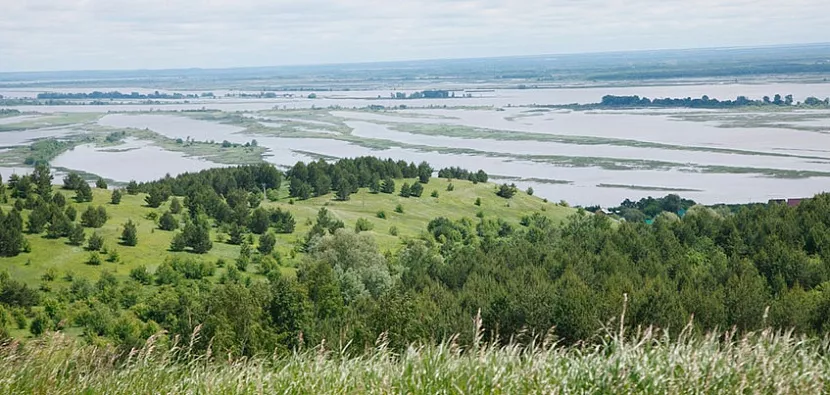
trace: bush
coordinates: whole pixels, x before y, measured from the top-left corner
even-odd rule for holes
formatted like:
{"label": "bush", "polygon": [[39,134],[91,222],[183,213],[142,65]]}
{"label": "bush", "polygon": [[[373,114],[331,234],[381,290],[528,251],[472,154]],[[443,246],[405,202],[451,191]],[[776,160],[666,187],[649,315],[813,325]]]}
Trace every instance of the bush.
{"label": "bush", "polygon": [[102,264],[102,260],[98,252],[91,252],[85,264],[97,266]]}
{"label": "bush", "polygon": [[107,261],[112,263],[116,263],[119,261],[120,257],[118,252],[117,249],[113,248],[113,249],[107,252]]}
{"label": "bush", "polygon": [[454,191],[454,185],[451,183],[450,182],[447,186],[446,190],[449,192],[450,191]]}
{"label": "bush", "polygon": [[368,219],[364,218],[359,218],[356,223],[355,230],[356,234],[357,233],[365,231],[371,231],[374,227],[374,226]]}
{"label": "bush", "polygon": [[57,270],[53,267],[49,267],[44,273],[41,277],[42,281],[49,282],[54,281],[57,277]]}
{"label": "bush", "polygon": [[382,219],[386,219],[387,217],[385,211],[381,210],[376,213],[376,217]]}
{"label": "bush", "polygon": [[534,189],[532,187],[528,187],[526,191],[527,194],[531,196],[534,194]]}
{"label": "bush", "polygon": [[389,234],[393,236],[398,236],[398,230],[396,226],[391,226],[389,229]]}
{"label": "bush", "polygon": [[404,209],[402,205],[400,204],[398,204],[395,209],[395,212],[401,214],[405,213],[404,212]]}
{"label": "bush", "polygon": [[436,198],[440,197],[439,196],[439,194],[437,190],[433,190],[431,193],[431,197]]}
{"label": "bush", "polygon": [[482,203],[480,198],[477,197],[474,203],[474,205],[479,206],[481,206]]}
{"label": "bush", "polygon": [[104,179],[99,177],[96,181],[96,188],[101,189],[108,189],[108,186],[105,180]]}
{"label": "bush", "polygon": [[135,268],[131,270],[129,276],[134,280],[144,285],[150,285],[152,282],[152,276],[144,265]]}

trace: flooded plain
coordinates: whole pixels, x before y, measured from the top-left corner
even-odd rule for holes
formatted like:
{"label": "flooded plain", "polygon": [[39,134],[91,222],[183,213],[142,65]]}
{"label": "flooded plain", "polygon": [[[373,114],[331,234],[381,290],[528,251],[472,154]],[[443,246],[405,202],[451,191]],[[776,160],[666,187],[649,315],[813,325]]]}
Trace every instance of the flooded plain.
{"label": "flooded plain", "polygon": [[[224,98],[165,104],[27,106],[17,108],[23,111],[56,112],[120,112],[103,115],[97,123],[110,129],[148,129],[172,139],[244,144],[255,140],[268,150],[263,160],[285,168],[298,161],[371,155],[418,162],[427,161],[436,168],[459,166],[503,177],[523,188],[532,186],[538,196],[583,205],[616,205],[626,198],[663,195],[672,191],[705,203],[763,201],[773,198],[808,196],[825,190],[830,183],[830,132],[830,112],[817,110],[780,112],[664,109],[628,111],[573,111],[526,107],[535,104],[596,103],[606,94],[658,97],[698,97],[702,95],[722,99],[793,94],[796,99],[830,96],[830,84],[722,85],[521,90],[507,89],[471,93],[471,98],[399,100],[389,99],[389,91],[317,92],[318,99],[308,99],[305,94],[274,99]],[[94,173],[116,181],[149,180],[175,173],[222,165],[132,140],[122,146],[104,149],[84,144],[55,158],[53,166]],[[203,108],[234,112],[255,119],[263,128],[249,130],[227,118],[230,124],[194,119],[173,112],[151,113],[146,111],[194,110]],[[0,132],[0,146],[22,145],[38,138],[63,136],[73,131],[65,129]],[[393,106],[406,105],[407,109],[378,111],[350,110],[371,105]],[[285,130],[293,131],[290,138],[278,136]],[[317,107],[321,118],[307,111]],[[312,131],[308,138],[295,137]],[[351,132],[338,132],[345,125]],[[332,136],[320,139],[321,132]]]}
{"label": "flooded plain", "polygon": [[107,179],[120,182],[137,181],[150,181],[161,178],[168,174],[173,174],[198,171],[221,165],[196,158],[187,157],[180,153],[172,152],[153,146],[146,142],[131,140],[121,145],[104,148],[97,148],[91,145],[81,145],[60,155],[50,163],[55,167],[76,170],[98,175]]}

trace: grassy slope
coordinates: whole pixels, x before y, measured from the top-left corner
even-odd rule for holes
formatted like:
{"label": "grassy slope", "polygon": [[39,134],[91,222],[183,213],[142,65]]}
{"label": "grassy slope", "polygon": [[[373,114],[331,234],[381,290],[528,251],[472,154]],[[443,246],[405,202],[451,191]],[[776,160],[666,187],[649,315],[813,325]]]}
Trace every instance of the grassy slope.
{"label": "grassy slope", "polygon": [[[287,266],[294,266],[301,257],[292,252],[298,240],[302,240],[321,207],[325,206],[337,217],[345,222],[347,229],[353,229],[358,218],[365,217],[375,225],[372,233],[382,250],[393,250],[399,247],[403,239],[416,237],[422,233],[431,219],[442,216],[454,219],[465,217],[475,219],[477,211],[483,211],[487,218],[503,218],[517,225],[522,216],[535,212],[543,213],[556,220],[561,220],[576,211],[569,208],[560,207],[520,192],[509,201],[495,196],[495,184],[473,184],[467,181],[453,181],[455,191],[446,192],[447,180],[434,178],[426,185],[422,198],[402,198],[396,195],[380,194],[374,195],[363,189],[346,202],[335,202],[330,195],[289,204],[286,188],[282,192],[283,197],[277,202],[263,202],[263,206],[287,209],[294,214],[298,226],[293,234],[279,236],[277,249],[282,255]],[[32,253],[25,253],[13,258],[0,258],[0,270],[8,270],[12,277],[33,285],[41,284],[41,276],[48,268],[56,268],[59,277],[52,285],[53,289],[69,285],[62,277],[70,271],[77,277],[85,277],[95,280],[103,269],[113,271],[118,278],[125,279],[132,268],[144,264],[152,271],[170,254],[189,256],[189,253],[172,253],[167,250],[174,233],[158,230],[153,221],[146,219],[147,214],[154,211],[160,214],[167,210],[168,203],[156,210],[144,206],[144,195],[131,196],[125,194],[120,205],[110,205],[110,191],[95,189],[93,203],[75,204],[79,215],[90,205],[105,205],[110,218],[104,226],[96,231],[104,237],[108,247],[117,249],[121,259],[119,264],[104,262],[99,267],[85,264],[90,254],[82,248],[66,245],[66,239],[50,240],[40,235],[26,235],[32,247]],[[214,248],[201,258],[212,260],[223,259],[231,263],[238,255],[239,247],[216,241],[219,235],[214,234]],[[117,245],[123,224],[130,219],[136,222],[139,232],[139,246],[131,247]],[[398,238],[389,234],[390,226],[398,227]],[[398,203],[404,207],[404,215],[393,212]],[[387,220],[375,217],[379,210],[386,211]],[[412,184],[414,180],[397,180],[398,191],[404,181]],[[440,196],[436,199],[429,196],[433,190],[438,190]],[[481,208],[473,205],[478,196],[482,201]],[[70,191],[62,191],[69,199],[75,194]],[[283,270],[289,274],[294,269],[287,267]],[[11,206],[5,205],[2,210],[8,211]],[[87,237],[94,231],[86,229]]]}

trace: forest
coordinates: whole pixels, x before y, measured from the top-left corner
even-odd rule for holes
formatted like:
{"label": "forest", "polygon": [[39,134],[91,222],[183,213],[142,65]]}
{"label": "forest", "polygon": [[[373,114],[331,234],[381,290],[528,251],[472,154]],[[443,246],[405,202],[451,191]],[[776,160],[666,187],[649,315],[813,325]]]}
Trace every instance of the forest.
{"label": "forest", "polygon": [[[627,308],[626,328],[656,325],[676,337],[689,322],[695,334],[731,327],[742,333],[768,327],[794,330],[798,334],[821,337],[828,332],[830,304],[830,195],[819,195],[796,206],[755,204],[732,213],[696,205],[689,207],[683,217],[659,213],[653,223],[619,221],[581,211],[559,224],[538,213],[530,213],[516,226],[496,218],[432,219],[419,237],[407,240],[395,251],[382,252],[370,235],[343,228],[343,223],[322,207],[311,231],[303,237],[303,261],[293,277],[277,270],[281,257],[273,252],[273,232],[293,232],[292,213],[259,208],[264,193],[279,187],[283,177],[308,183],[315,171],[339,181],[344,189],[371,187],[373,181],[399,171],[428,177],[427,167],[370,158],[360,158],[329,164],[297,164],[284,175],[269,165],[214,169],[113,190],[111,205],[76,213],[71,201],[52,191],[52,177],[47,166],[39,166],[31,176],[14,176],[0,188],[0,198],[13,208],[0,214],[0,253],[7,256],[28,253],[24,233],[61,238],[92,251],[89,265],[107,265],[109,253],[98,252],[94,235],[85,239],[78,229],[99,227],[118,206],[122,194],[142,194],[148,206],[171,200],[166,227],[182,229],[170,247],[192,250],[192,255],[143,264],[121,282],[105,269],[97,279],[73,278],[65,288],[32,288],[7,274],[0,277],[0,319],[5,337],[24,328],[33,336],[77,327],[83,341],[129,350],[164,330],[164,337],[182,339],[194,348],[238,356],[284,353],[325,342],[348,344],[356,355],[372,348],[381,335],[392,349],[404,350],[411,344],[431,344],[452,338],[460,344],[526,342],[536,335],[550,334],[562,344],[599,341],[600,330]],[[224,227],[243,248],[235,261],[208,261],[199,257],[216,242],[206,235],[215,227]],[[89,185],[74,174],[64,178],[64,190],[75,191],[75,202],[87,200]],[[141,241],[126,223],[121,238],[122,249]],[[681,205],[688,201],[671,199],[648,205]],[[477,315],[481,321],[478,331],[468,323]],[[43,273],[43,278],[54,282],[57,273]],[[365,179],[359,176],[366,169],[375,169]]]}
{"label": "forest", "polygon": [[95,100],[110,99],[193,99],[201,97],[213,97],[212,93],[195,94],[167,93],[161,93],[157,91],[147,94],[142,94],[138,92],[124,93],[117,91],[104,92],[98,91],[87,93],[43,92],[37,94],[36,98],[42,100],[80,100],[91,99]]}
{"label": "forest", "polygon": [[545,107],[566,108],[580,110],[590,109],[645,108],[690,108],[713,109],[726,109],[753,106],[770,106],[787,107],[798,106],[814,108],[816,107],[823,108],[830,106],[830,98],[821,99],[814,97],[808,97],[803,102],[795,102],[792,95],[782,96],[776,93],[772,98],[765,96],[758,100],[740,96],[733,100],[720,100],[704,95],[700,98],[657,98],[651,99],[636,95],[626,96],[604,95],[599,103],[577,104],[558,106],[541,106]]}

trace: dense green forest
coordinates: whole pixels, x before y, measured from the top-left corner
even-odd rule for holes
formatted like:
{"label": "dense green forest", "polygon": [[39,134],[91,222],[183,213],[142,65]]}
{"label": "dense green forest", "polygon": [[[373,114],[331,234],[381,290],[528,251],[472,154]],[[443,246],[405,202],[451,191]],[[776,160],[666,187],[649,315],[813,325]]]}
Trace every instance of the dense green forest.
{"label": "dense green forest", "polygon": [[[626,328],[655,325],[675,336],[691,320],[694,333],[733,327],[742,333],[770,326],[818,336],[828,333],[830,302],[830,195],[819,195],[796,206],[757,205],[730,212],[691,205],[683,216],[659,214],[651,225],[634,221],[617,222],[609,217],[578,212],[561,225],[538,213],[528,213],[517,226],[495,217],[452,219],[436,216],[417,238],[410,238],[396,250],[382,253],[370,235],[346,228],[323,207],[311,229],[302,239],[302,262],[293,276],[274,269],[280,262],[268,234],[293,231],[292,213],[257,207],[269,190],[278,189],[285,175],[268,165],[209,170],[127,187],[123,194],[143,194],[148,206],[170,201],[170,215],[181,215],[181,221],[171,221],[170,228],[182,227],[170,248],[192,251],[191,256],[167,259],[151,271],[144,266],[132,270],[125,281],[102,269],[98,279],[70,278],[68,287],[50,289],[57,273],[43,273],[44,285],[37,290],[8,275],[0,276],[0,319],[5,337],[25,329],[32,335],[71,329],[92,344],[107,343],[129,350],[163,329],[167,338],[182,338],[196,349],[241,356],[285,352],[322,343],[349,344],[352,353],[371,348],[382,334],[392,349],[402,350],[412,343],[435,343],[456,335],[457,343],[524,341],[550,332],[560,343],[595,342],[604,324],[620,316],[627,300]],[[46,166],[39,166],[31,176],[13,177],[0,190],[0,198],[13,208],[0,214],[0,251],[5,257],[29,252],[24,232],[59,238],[92,251],[89,265],[107,265],[108,254],[96,252],[96,240],[77,237],[77,229],[97,227],[108,219],[107,211],[118,209],[122,191],[113,192],[112,205],[77,213],[72,202],[52,192],[53,177]],[[310,182],[313,171],[330,176],[337,190],[370,187],[389,172],[406,171],[428,183],[432,170],[427,164],[417,165],[360,157],[331,164],[297,164],[288,173],[289,183]],[[236,261],[208,261],[199,257],[214,246],[209,231],[223,226],[243,247]],[[63,187],[75,192],[75,202],[86,201],[90,186],[69,175]],[[128,222],[121,236],[122,249],[141,242]],[[481,317],[478,332],[469,322],[475,316]],[[362,169],[372,169],[367,177],[361,178]]]}

